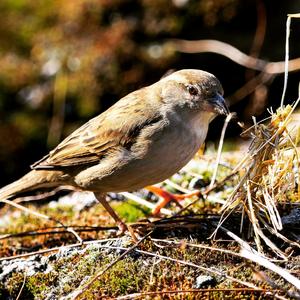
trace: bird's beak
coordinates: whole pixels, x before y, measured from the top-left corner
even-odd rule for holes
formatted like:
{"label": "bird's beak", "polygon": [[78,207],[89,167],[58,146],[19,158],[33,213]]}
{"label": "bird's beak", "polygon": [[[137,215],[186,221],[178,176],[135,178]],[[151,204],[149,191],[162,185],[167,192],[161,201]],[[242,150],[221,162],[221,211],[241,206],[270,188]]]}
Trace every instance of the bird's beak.
{"label": "bird's beak", "polygon": [[214,107],[214,111],[219,114],[226,115],[228,115],[230,112],[228,107],[223,97],[218,92],[213,98],[209,99],[209,101]]}

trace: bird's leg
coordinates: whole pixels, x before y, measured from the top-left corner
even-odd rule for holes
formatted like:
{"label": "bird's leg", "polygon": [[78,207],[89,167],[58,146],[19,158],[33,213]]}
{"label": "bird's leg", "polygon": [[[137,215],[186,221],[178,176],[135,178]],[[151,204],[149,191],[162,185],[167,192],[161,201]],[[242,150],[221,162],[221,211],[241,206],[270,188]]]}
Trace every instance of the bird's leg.
{"label": "bird's leg", "polygon": [[105,194],[100,193],[96,193],[94,192],[95,197],[102,205],[107,211],[109,213],[116,223],[119,229],[119,231],[117,235],[123,235],[127,230],[135,243],[136,242],[139,241],[138,240],[134,232],[134,229],[129,225],[127,226],[120,218],[106,200],[105,198]]}
{"label": "bird's leg", "polygon": [[106,200],[105,198],[105,194],[99,193],[94,193],[95,197],[102,205],[107,211],[114,220],[116,223],[120,231],[120,235],[121,234],[125,233],[128,229],[127,225],[123,222],[113,209]]}
{"label": "bird's leg", "polygon": [[152,214],[155,215],[159,214],[161,209],[167,205],[170,201],[179,201],[190,197],[199,195],[201,193],[198,190],[190,193],[184,194],[173,194],[160,188],[156,186],[147,186],[146,189],[159,196],[162,198],[156,205],[152,210]]}

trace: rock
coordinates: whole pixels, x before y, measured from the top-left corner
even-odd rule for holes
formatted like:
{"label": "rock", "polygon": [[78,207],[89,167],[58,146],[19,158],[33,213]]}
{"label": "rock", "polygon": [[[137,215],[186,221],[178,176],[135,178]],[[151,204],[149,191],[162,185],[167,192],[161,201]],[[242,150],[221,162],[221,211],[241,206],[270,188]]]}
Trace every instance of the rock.
{"label": "rock", "polygon": [[282,217],[281,219],[283,226],[296,226],[300,224],[300,208],[296,207],[297,208],[292,209],[290,213],[289,214]]}
{"label": "rock", "polygon": [[216,285],[217,283],[216,279],[214,277],[207,275],[201,275],[196,278],[196,282],[194,286],[194,287],[198,289],[203,288],[210,286],[212,287]]}

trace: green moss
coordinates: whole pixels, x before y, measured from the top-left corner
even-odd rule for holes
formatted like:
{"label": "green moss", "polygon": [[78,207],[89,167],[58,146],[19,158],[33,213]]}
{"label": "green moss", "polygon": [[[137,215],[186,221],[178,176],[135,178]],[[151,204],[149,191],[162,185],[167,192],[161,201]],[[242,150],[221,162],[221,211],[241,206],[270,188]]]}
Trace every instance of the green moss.
{"label": "green moss", "polygon": [[139,286],[139,282],[143,280],[139,275],[137,265],[134,261],[130,259],[125,260],[121,261],[110,271],[112,272],[107,273],[107,276],[103,278],[103,282],[107,285],[109,285],[111,290],[112,294],[124,294],[128,291],[134,291],[138,290]]}
{"label": "green moss", "polygon": [[0,299],[4,299],[1,295],[9,296],[14,299],[16,298],[22,288],[21,297],[20,299],[43,299],[48,289],[54,286],[57,278],[57,274],[51,273],[44,274],[46,273],[36,273],[35,275],[26,277],[25,280],[25,284],[23,288],[22,287],[24,279],[24,273],[13,273],[10,277],[5,284],[6,289],[0,287]]}
{"label": "green moss", "polygon": [[144,272],[140,265],[139,261],[135,262],[132,258],[128,258],[120,261],[115,265],[107,272],[102,275],[84,295],[82,295],[82,299],[95,299],[95,297],[104,296],[110,296],[114,297],[118,295],[123,295],[133,293],[138,291],[142,289],[145,284],[145,279],[147,280],[148,276],[146,277],[144,276]]}
{"label": "green moss", "polygon": [[137,205],[130,201],[125,201],[127,202],[116,203],[118,204],[113,205],[113,207],[121,218],[125,221],[128,222],[134,222],[150,214],[150,210],[142,208],[140,205]]}
{"label": "green moss", "polygon": [[[95,283],[79,298],[89,300],[102,298],[117,297],[123,295],[140,292],[151,292],[167,290],[186,290],[195,288],[196,277],[207,272],[171,261],[155,259],[152,257],[138,254],[133,251],[126,257],[118,262],[96,279]],[[58,299],[71,293],[82,286],[99,272],[120,256],[122,252],[114,250],[102,249],[96,245],[84,251],[73,251],[74,255],[59,256],[58,260],[52,261],[54,270],[48,274],[40,273],[28,277],[22,292],[22,299],[44,299],[51,290],[54,298]],[[143,250],[159,254],[188,262],[192,262],[200,266],[214,268],[213,266],[238,279],[249,282],[253,282],[253,268],[247,264],[241,264],[241,258],[225,255],[217,251],[188,247],[174,247],[159,248],[154,242],[147,241],[141,245]],[[217,284],[214,288],[224,289],[220,291],[214,291],[184,294],[161,295],[156,298],[187,299],[267,299],[263,293],[247,291],[234,291],[229,289],[242,287],[240,285],[221,276],[211,275],[216,277]],[[5,284],[5,288],[0,289],[0,293],[15,298],[21,288],[24,278],[24,274],[15,272]],[[278,284],[278,277],[268,273],[269,278]],[[262,288],[268,287],[266,283],[256,284]],[[233,244],[227,246],[232,250],[236,250]],[[221,244],[213,245],[216,247],[225,245]]]}
{"label": "green moss", "polygon": [[53,272],[49,272],[51,273],[38,273],[33,276],[28,277],[26,281],[26,286],[29,292],[37,299],[41,299],[43,295],[45,295],[47,291],[51,286],[55,286],[57,278],[57,274]]}

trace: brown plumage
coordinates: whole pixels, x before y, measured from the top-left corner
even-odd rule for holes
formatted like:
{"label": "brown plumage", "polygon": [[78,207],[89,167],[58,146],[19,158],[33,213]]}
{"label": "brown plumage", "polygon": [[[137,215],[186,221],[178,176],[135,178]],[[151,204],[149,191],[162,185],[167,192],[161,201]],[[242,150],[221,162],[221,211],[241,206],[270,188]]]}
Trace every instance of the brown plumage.
{"label": "brown plumage", "polygon": [[228,110],[222,97],[223,91],[220,83],[212,74],[198,70],[181,70],[166,77],[154,84],[129,94],[120,100],[106,111],[88,122],[71,134],[46,156],[31,166],[33,170],[20,179],[0,190],[0,200],[14,197],[21,193],[43,188],[55,187],[61,185],[69,185],[79,189],[94,192],[96,196],[117,221],[121,222],[111,210],[108,204],[99,195],[111,191],[115,192],[138,189],[164,180],[182,168],[193,156],[205,140],[209,123],[217,114],[226,114]]}

